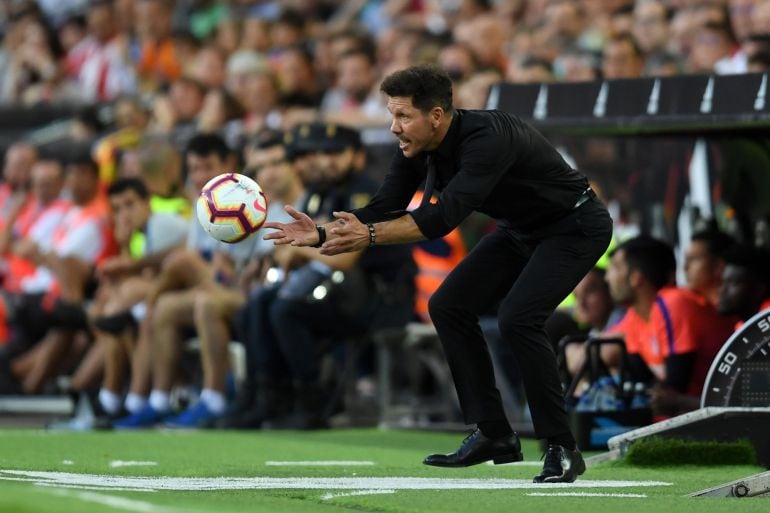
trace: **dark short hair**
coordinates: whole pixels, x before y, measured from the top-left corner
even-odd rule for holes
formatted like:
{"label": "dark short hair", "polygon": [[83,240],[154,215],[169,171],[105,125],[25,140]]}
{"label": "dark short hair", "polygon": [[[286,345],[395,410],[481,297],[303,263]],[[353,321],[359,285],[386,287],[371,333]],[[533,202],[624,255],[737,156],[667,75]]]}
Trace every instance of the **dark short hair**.
{"label": "dark short hair", "polygon": [[64,165],[83,165],[88,166],[93,173],[98,175],[99,169],[97,162],[94,159],[92,153],[92,143],[83,141],[68,141],[68,147],[64,152]]}
{"label": "dark short hair", "polygon": [[436,106],[443,108],[445,112],[452,112],[452,82],[446,71],[436,65],[429,64],[425,65],[418,65],[394,72],[385,78],[380,87],[380,91],[390,97],[410,97],[414,106],[424,112],[428,112]]}
{"label": "dark short hair", "polygon": [[623,250],[629,270],[639,270],[645,278],[652,283],[655,288],[659,289],[671,283],[676,267],[676,262],[673,248],[665,242],[646,235],[641,235],[624,242],[616,247],[610,254],[611,256],[619,251]]}
{"label": "dark short hair", "polygon": [[709,254],[714,257],[724,259],[726,254],[731,250],[735,243],[735,240],[729,235],[721,230],[713,229],[709,229],[705,230],[699,231],[692,235],[691,242],[701,241],[705,243]]}
{"label": "dark short hair", "polygon": [[185,154],[193,154],[202,157],[207,157],[213,155],[217,155],[223,161],[227,159],[231,151],[222,137],[216,134],[196,134],[188,143],[185,150]]}
{"label": "dark short hair", "polygon": [[725,259],[728,264],[745,269],[750,276],[760,284],[770,289],[770,269],[768,265],[770,261],[770,256],[767,250],[744,244],[735,244],[725,255]]}
{"label": "dark short hair", "polygon": [[115,181],[108,187],[107,192],[108,197],[114,196],[132,190],[142,199],[149,199],[149,192],[144,182],[140,179],[132,177],[126,177],[124,178],[120,178]]}
{"label": "dark short hair", "polygon": [[248,144],[252,147],[258,149],[265,149],[284,144],[285,135],[283,131],[266,128],[259,131],[250,138]]}

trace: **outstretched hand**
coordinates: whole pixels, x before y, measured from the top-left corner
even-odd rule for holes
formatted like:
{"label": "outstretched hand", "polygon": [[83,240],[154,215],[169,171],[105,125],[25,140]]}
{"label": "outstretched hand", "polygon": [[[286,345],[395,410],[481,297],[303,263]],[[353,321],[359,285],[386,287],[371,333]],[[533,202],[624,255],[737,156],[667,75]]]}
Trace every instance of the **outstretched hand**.
{"label": "outstretched hand", "polygon": [[329,238],[321,247],[321,254],[330,256],[348,252],[358,251],[368,247],[369,241],[369,234],[368,227],[363,223],[353,214],[346,212],[334,212],[333,215],[337,220],[329,231]]}
{"label": "outstretched hand", "polygon": [[295,220],[289,223],[269,222],[264,223],[264,228],[273,229],[277,231],[266,234],[263,238],[265,240],[273,240],[275,245],[312,246],[318,243],[319,238],[314,221],[306,214],[298,211],[290,205],[286,205],[284,210]]}

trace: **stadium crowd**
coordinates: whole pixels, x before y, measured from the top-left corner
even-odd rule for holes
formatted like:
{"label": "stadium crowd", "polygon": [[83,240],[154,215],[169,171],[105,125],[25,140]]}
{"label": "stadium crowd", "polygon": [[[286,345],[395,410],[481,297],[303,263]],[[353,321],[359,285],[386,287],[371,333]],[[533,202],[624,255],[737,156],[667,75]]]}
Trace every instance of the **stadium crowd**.
{"label": "stadium crowd", "polygon": [[[407,247],[379,247],[343,257],[324,257],[309,248],[275,247],[257,237],[228,246],[208,238],[193,215],[196,195],[207,181],[226,170],[240,169],[260,182],[270,202],[268,218],[281,220],[289,203],[321,220],[365,204],[377,185],[359,128],[388,126],[389,116],[377,87],[386,74],[419,62],[436,62],[453,78],[456,108],[483,109],[490,86],[502,80],[518,83],[628,78],[686,73],[740,73],[770,69],[770,0],[354,0],[350,1],[45,0],[4,2],[1,7],[3,42],[0,51],[0,103],[14,106],[73,105],[77,114],[58,127],[7,142],[0,186],[0,243],[2,290],[0,305],[0,393],[68,392],[92,397],[105,425],[126,428],[164,424],[168,426],[324,428],[335,408],[320,354],[353,358],[359,394],[371,393],[374,355],[339,344],[415,320],[427,323],[427,298],[473,243],[473,233],[453,232],[442,239]],[[758,311],[770,293],[761,251],[737,244],[711,226],[694,236],[683,263],[687,283],[675,288],[676,261],[670,245],[644,236],[621,241],[575,291],[575,303],[562,313],[569,322],[552,333],[555,348],[564,335],[623,336],[639,380],[652,385],[653,410],[663,417],[693,408],[713,356],[738,323]],[[232,339],[245,346],[246,377],[234,385],[227,352]],[[200,385],[186,410],[174,412],[173,390],[182,380]],[[566,348],[566,373],[576,375],[582,364],[582,349]],[[198,362],[183,362],[187,339],[199,341]],[[620,356],[610,347],[603,356],[612,368]]]}

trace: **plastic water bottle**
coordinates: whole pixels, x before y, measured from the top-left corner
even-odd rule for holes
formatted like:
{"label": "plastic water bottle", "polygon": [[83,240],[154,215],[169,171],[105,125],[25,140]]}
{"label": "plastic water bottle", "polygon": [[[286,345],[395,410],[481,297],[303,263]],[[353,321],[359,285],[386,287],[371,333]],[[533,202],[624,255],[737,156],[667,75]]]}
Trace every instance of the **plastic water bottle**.
{"label": "plastic water bottle", "polygon": [[612,377],[608,376],[604,376],[598,380],[599,387],[598,388],[596,400],[597,410],[602,411],[614,411],[619,410],[618,399],[614,382]]}
{"label": "plastic water bottle", "polygon": [[589,412],[596,411],[596,397],[598,389],[598,382],[594,382],[586,389],[580,397],[575,408],[576,411],[583,412]]}
{"label": "plastic water bottle", "polygon": [[646,388],[645,384],[641,382],[637,382],[634,386],[634,395],[631,404],[631,409],[646,409],[650,407],[650,400]]}

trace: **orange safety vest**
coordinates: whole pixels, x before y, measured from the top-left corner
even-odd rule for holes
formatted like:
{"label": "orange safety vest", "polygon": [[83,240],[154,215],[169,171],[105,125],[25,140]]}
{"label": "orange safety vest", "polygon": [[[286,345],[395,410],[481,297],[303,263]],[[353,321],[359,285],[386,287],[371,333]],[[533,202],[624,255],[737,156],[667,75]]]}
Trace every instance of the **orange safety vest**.
{"label": "orange safety vest", "polygon": [[69,232],[92,220],[96,220],[99,224],[103,242],[103,246],[98,254],[94,263],[98,264],[110,256],[116,253],[117,249],[109,219],[109,208],[105,196],[99,195],[87,205],[83,207],[76,207],[68,214],[68,218],[56,230],[53,235],[53,247],[56,248],[64,243]]}
{"label": "orange safety vest", "polygon": [[[433,293],[437,290],[445,278],[468,253],[459,230],[456,228],[441,239],[450,246],[449,255],[437,255],[428,251],[426,245],[418,243],[413,245],[412,253],[418,269],[415,281],[416,288],[415,313],[425,322],[430,322],[428,307],[428,302]],[[423,191],[417,191],[407,209],[413,210],[422,202]]]}

